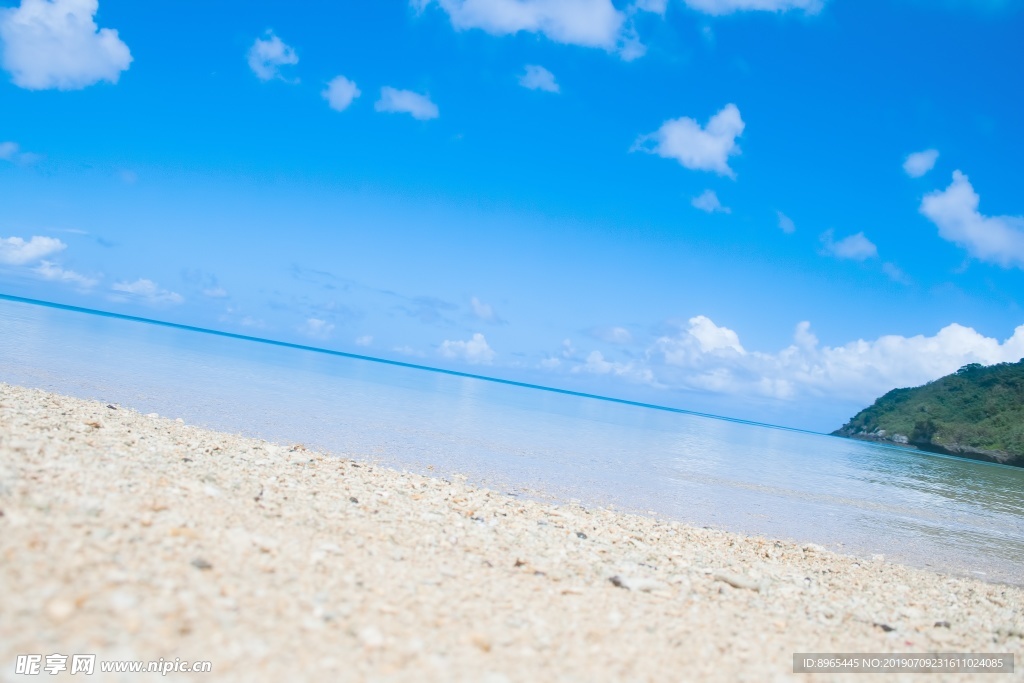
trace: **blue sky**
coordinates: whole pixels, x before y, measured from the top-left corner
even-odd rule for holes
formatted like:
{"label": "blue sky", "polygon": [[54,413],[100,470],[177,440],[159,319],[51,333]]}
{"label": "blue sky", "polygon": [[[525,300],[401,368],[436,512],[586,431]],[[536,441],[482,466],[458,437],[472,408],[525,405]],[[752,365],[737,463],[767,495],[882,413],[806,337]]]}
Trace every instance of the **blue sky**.
{"label": "blue sky", "polygon": [[970,362],[1016,361],[1024,356],[1024,132],[1019,122],[1024,100],[1024,2],[904,0],[447,0],[367,3],[193,2],[131,3],[118,0],[0,0],[0,292],[507,378],[801,427],[830,430],[889,388],[924,383]]}

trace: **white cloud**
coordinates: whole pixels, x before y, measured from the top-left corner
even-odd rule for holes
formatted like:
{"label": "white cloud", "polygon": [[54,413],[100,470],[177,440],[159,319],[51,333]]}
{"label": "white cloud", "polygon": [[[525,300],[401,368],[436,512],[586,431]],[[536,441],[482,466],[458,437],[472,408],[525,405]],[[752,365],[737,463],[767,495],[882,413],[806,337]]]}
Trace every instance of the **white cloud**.
{"label": "white cloud", "polygon": [[229,295],[228,291],[222,287],[218,286],[211,286],[213,287],[208,287],[202,290],[202,294],[207,297],[216,299],[227,298]]}
{"label": "white cloud", "polygon": [[834,231],[830,229],[821,235],[821,239],[826,253],[841,259],[864,261],[878,256],[877,247],[861,232],[848,236],[837,242],[834,241]]}
{"label": "white cloud", "polygon": [[[578,363],[571,369],[572,373],[578,374],[582,373],[598,375],[607,375],[621,378],[631,382],[652,385],[658,385],[651,368],[642,361],[633,361],[625,362],[609,360],[599,351],[595,350],[589,353],[582,363]],[[548,364],[547,369],[555,369],[557,365]]]}
{"label": "white cloud", "polygon": [[910,278],[896,265],[890,262],[882,263],[882,270],[887,276],[895,282],[906,285],[911,284]]}
{"label": "white cloud", "polygon": [[812,349],[818,345],[819,341],[817,337],[811,330],[811,325],[809,321],[803,321],[798,323],[794,331],[794,341],[797,347],[807,350]]}
{"label": "white cloud", "polygon": [[667,358],[674,364],[681,364],[682,359],[694,354],[735,354],[744,355],[746,352],[740,343],[738,335],[732,329],[717,326],[712,320],[701,314],[688,320],[687,335],[681,340],[675,340],[671,349],[665,346],[667,338],[661,338],[655,343],[655,347],[660,347]]}
{"label": "white cloud", "polygon": [[401,346],[392,348],[393,351],[404,355],[422,358],[425,357],[426,354],[408,345]]}
{"label": "white cloud", "polygon": [[267,81],[277,78],[284,80],[280,73],[280,67],[298,64],[299,59],[293,48],[284,43],[281,39],[272,32],[268,30],[265,38],[256,38],[248,53],[247,58],[249,66],[253,72],[260,80]]}
{"label": "white cloud", "polygon": [[692,206],[707,213],[717,213],[715,212],[730,214],[732,209],[722,206],[719,199],[714,191],[707,189],[701,194],[693,198],[691,202]]}
{"label": "white cloud", "polygon": [[22,152],[18,144],[10,141],[0,142],[0,159],[9,162],[20,165],[30,165],[42,159],[42,155],[29,152]]}
{"label": "white cloud", "polygon": [[735,330],[719,325],[701,314],[675,326],[675,330],[656,339],[641,356],[618,362],[595,350],[579,358],[575,353],[547,356],[538,366],[550,371],[611,376],[665,390],[694,390],[744,397],[765,397],[783,400],[826,398],[830,401],[866,404],[895,387],[918,386],[948,374],[969,363],[990,364],[1024,359],[1024,325],[1019,325],[1010,337],[1001,341],[954,322],[931,336],[885,335],[873,340],[860,339],[836,346],[821,345],[809,322],[801,322],[795,326],[792,343],[775,353],[746,349]]}
{"label": "white cloud", "polygon": [[728,394],[753,394],[789,399],[803,395],[827,396],[831,399],[868,402],[895,387],[917,386],[950,373],[968,363],[1014,362],[1024,357],[1024,325],[1019,326],[1010,338],[1002,342],[955,323],[945,327],[932,337],[888,335],[872,341],[859,340],[835,347],[821,347],[806,321],[796,327],[792,345],[776,353],[751,352],[743,348],[735,331],[716,325],[705,316],[696,316],[675,334],[660,337],[648,351],[647,360],[656,383],[666,387],[701,389]]}
{"label": "white cloud", "polygon": [[903,164],[903,168],[907,175],[913,178],[917,178],[921,177],[933,169],[940,153],[934,149],[930,149],[925,151],[909,154],[906,158]]}
{"label": "white cloud", "polygon": [[57,252],[66,249],[67,245],[59,239],[39,236],[33,236],[27,241],[19,237],[0,238],[0,263],[10,265],[23,265],[37,261]]}
{"label": "white cloud", "polygon": [[361,93],[356,84],[343,76],[339,75],[330,81],[325,89],[322,93],[323,98],[326,100],[331,108],[337,111],[343,111],[348,108],[354,99],[359,97]]}
{"label": "white cloud", "polygon": [[299,329],[301,333],[307,336],[318,339],[328,339],[331,335],[335,327],[335,325],[324,320],[316,318],[310,317],[303,324]]}
{"label": "white cloud", "polygon": [[633,341],[631,333],[626,329],[622,327],[614,327],[609,330],[608,340],[617,344],[629,344]]}
{"label": "white cloud", "polygon": [[978,211],[980,199],[966,176],[958,170],[953,173],[953,181],[946,190],[932,192],[924,197],[920,206],[920,212],[938,226],[941,237],[966,249],[971,255],[980,260],[998,264],[1006,268],[1013,267],[1024,268],[1024,216],[985,216]]}
{"label": "white cloud", "polygon": [[624,374],[626,369],[624,365],[619,363],[613,363],[606,360],[601,352],[595,350],[588,355],[584,364],[576,367],[573,371],[582,372],[588,372],[594,374],[607,374],[611,373],[620,374]]}
{"label": "white cloud", "polygon": [[486,322],[501,322],[492,306],[481,301],[476,297],[471,297],[470,306],[474,316],[479,319]]}
{"label": "white cloud", "polygon": [[88,289],[93,287],[99,282],[95,279],[84,276],[74,271],[64,269],[52,262],[44,260],[32,270],[43,279],[71,284],[83,289]]}
{"label": "white cloud", "polygon": [[712,171],[735,179],[735,174],[728,164],[729,156],[741,154],[735,139],[744,132],[745,124],[736,105],[730,103],[709,119],[707,125],[703,129],[695,119],[684,117],[665,121],[659,129],[653,133],[639,137],[630,151],[640,150],[676,160],[685,167],[692,170]]}
{"label": "white cloud", "polygon": [[802,10],[811,14],[819,12],[825,0],[685,0],[686,5],[693,9],[712,15],[722,15],[742,11],[763,11],[782,12],[792,10]]}
{"label": "white cloud", "polygon": [[634,29],[629,28],[624,30],[618,50],[618,55],[623,61],[630,62],[642,57],[647,53],[647,48],[640,40],[638,35]]}
{"label": "white cloud", "polygon": [[592,330],[593,336],[606,342],[619,345],[627,345],[633,343],[633,338],[628,329],[618,326],[613,327],[599,328]]}
{"label": "white cloud", "polygon": [[649,12],[664,15],[667,9],[668,0],[636,0],[633,6],[636,10]]}
{"label": "white cloud", "polygon": [[521,31],[541,34],[556,42],[575,45],[613,50],[623,41],[624,13],[616,9],[610,0],[412,0],[412,4],[422,9],[434,3],[447,13],[454,28],[458,30],[481,29],[493,35],[511,35]]}
{"label": "white cloud", "polygon": [[426,120],[438,118],[439,114],[438,106],[432,102],[428,96],[407,90],[399,90],[385,85],[381,90],[381,97],[375,104],[375,110],[379,112],[400,113],[407,113],[419,120]]}
{"label": "white cloud", "polygon": [[441,345],[439,351],[442,355],[448,358],[460,359],[472,364],[490,364],[496,355],[487,342],[483,334],[475,333],[469,341],[455,341],[445,340]]}
{"label": "white cloud", "polygon": [[560,93],[560,88],[552,72],[541,66],[537,65],[526,65],[524,73],[519,78],[520,85],[528,89],[535,90],[542,90],[547,92],[556,93]]}
{"label": "white cloud", "polygon": [[141,278],[133,282],[118,282],[112,285],[112,290],[122,294],[126,294],[151,304],[180,304],[184,302],[184,298],[178,293],[161,288],[154,282],[148,279]]}
{"label": "white cloud", "polygon": [[358,346],[363,347],[367,347],[372,345],[374,338],[370,335],[365,335],[355,338],[354,343]]}
{"label": "white cloud", "polygon": [[11,74],[14,85],[31,90],[53,89],[78,90],[101,81],[117,83],[122,72],[128,69],[132,59],[128,46],[121,41],[115,29],[99,29],[94,20],[99,0],[22,0],[20,7],[0,10],[0,39],[3,43],[2,66]]}
{"label": "white cloud", "polygon": [[778,222],[778,226],[785,234],[791,234],[795,232],[796,228],[793,220],[780,211],[777,211]]}

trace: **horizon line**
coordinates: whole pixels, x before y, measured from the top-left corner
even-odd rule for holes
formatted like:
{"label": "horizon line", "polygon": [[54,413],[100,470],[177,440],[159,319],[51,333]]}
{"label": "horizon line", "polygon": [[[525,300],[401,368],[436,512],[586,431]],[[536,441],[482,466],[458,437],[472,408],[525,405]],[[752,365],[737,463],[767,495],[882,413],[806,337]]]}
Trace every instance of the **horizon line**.
{"label": "horizon line", "polygon": [[668,406],[548,386],[455,370],[325,348],[179,323],[95,309],[0,293],[0,299],[19,303],[75,312],[188,331],[274,346],[366,361],[526,388],[620,404],[735,423],[824,436],[831,436],[822,432],[707,413]]}

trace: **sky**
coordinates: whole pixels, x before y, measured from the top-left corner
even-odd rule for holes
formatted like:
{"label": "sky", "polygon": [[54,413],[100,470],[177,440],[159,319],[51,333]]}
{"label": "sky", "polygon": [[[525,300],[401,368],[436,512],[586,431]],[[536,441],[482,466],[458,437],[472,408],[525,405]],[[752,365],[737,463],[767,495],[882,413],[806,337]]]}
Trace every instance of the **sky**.
{"label": "sky", "polygon": [[969,363],[1015,362],[1024,356],[1024,86],[1024,0],[384,0],[359,2],[0,0],[0,293],[150,318],[519,381],[827,432],[891,388],[924,384]]}

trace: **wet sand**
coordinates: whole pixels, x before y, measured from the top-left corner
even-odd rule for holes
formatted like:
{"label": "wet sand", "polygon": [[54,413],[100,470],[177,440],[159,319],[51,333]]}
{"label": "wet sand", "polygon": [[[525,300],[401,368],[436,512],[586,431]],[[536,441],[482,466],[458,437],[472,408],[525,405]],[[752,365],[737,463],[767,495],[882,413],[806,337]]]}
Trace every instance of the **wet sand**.
{"label": "wet sand", "polygon": [[[170,674],[168,680],[534,681],[835,680],[835,674],[791,674],[793,652],[1013,652],[1019,673],[987,676],[985,680],[1024,680],[1024,589],[843,556],[817,547],[705,529],[602,509],[534,502],[468,485],[460,476],[447,481],[378,467],[359,454],[333,455],[198,428],[118,407],[0,383],[0,681],[38,679],[14,675],[17,654],[94,653],[101,659],[210,660],[213,674]],[[872,675],[872,680],[975,680],[976,675]],[[105,678],[97,673],[95,680],[146,680],[154,674]]]}

